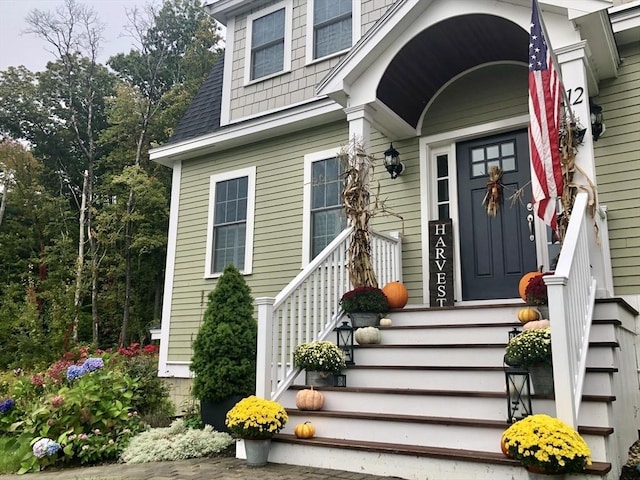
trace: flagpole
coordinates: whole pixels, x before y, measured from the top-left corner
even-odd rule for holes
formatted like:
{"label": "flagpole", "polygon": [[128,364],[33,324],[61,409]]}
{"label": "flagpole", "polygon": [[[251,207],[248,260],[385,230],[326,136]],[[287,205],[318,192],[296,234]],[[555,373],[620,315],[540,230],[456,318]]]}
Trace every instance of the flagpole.
{"label": "flagpole", "polygon": [[547,43],[547,48],[550,53],[553,62],[556,66],[556,70],[562,86],[562,95],[564,103],[565,108],[567,109],[572,122],[574,122],[574,116],[569,100],[568,96],[564,87],[564,82],[562,76],[561,68],[554,51],[551,46],[550,38],[543,19],[541,9],[538,0],[533,0],[536,6],[538,13],[538,18],[545,38]]}

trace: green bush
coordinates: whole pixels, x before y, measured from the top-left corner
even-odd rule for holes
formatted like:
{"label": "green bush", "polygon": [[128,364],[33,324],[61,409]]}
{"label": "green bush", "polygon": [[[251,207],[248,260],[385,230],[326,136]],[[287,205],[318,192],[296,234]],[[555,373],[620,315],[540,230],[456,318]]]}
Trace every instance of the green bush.
{"label": "green bush", "polygon": [[257,339],[257,324],[253,316],[253,301],[249,288],[240,272],[232,265],[227,265],[215,288],[208,296],[208,302],[203,321],[193,345],[193,355],[190,368],[195,374],[192,393],[198,399],[209,402],[219,402],[231,396],[249,396],[255,392],[256,349]]}

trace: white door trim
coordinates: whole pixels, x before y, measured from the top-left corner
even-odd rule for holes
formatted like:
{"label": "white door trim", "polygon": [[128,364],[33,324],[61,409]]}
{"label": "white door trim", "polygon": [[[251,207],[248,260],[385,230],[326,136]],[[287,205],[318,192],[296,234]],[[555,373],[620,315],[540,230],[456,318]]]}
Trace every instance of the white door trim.
{"label": "white door trim", "polygon": [[[456,143],[474,138],[496,134],[527,127],[529,120],[528,114],[519,116],[423,137],[419,138],[419,150],[422,222],[421,220],[422,254],[423,259],[429,259],[428,222],[437,218],[437,187],[435,183],[436,173],[435,157],[444,153],[448,155],[450,212],[453,223],[454,253],[454,288],[456,304],[473,304],[491,303],[491,301],[462,302],[461,268],[460,261],[460,241],[458,225],[458,202],[456,160]],[[548,250],[546,246],[546,228],[542,222],[536,219],[534,224],[535,228],[537,260],[537,265],[549,266]],[[429,264],[426,260],[423,270],[423,296],[424,304],[429,304]]]}

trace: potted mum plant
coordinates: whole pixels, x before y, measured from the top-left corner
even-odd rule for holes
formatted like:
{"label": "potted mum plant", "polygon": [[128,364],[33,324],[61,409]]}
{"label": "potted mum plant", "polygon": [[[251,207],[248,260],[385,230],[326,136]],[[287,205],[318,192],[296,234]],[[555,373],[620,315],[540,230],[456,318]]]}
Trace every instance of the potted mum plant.
{"label": "potted mum plant", "polygon": [[357,328],[369,326],[376,326],[381,316],[388,312],[389,308],[388,299],[381,289],[376,287],[360,286],[345,293],[340,300],[340,308],[350,317],[353,328]]}
{"label": "potted mum plant", "polygon": [[244,440],[247,463],[252,466],[264,466],[267,462],[272,437],[282,429],[288,420],[288,416],[283,406],[277,402],[264,399],[253,395],[243,399],[236,403],[226,416],[226,426],[232,434]]}
{"label": "potted mum plant", "polygon": [[191,395],[200,400],[202,421],[220,431],[225,431],[225,416],[231,407],[242,398],[255,392],[256,355],[257,351],[257,323],[254,317],[253,301],[249,287],[236,267],[231,264],[225,268],[214,289],[209,295],[203,322],[193,344],[193,355],[190,367],[195,374]]}
{"label": "potted mum plant", "polygon": [[295,366],[304,369],[306,377],[305,381],[307,385],[322,386],[334,386],[334,379],[333,375],[341,372],[346,366],[344,354],[335,344],[329,341],[314,341],[297,345],[293,353]]}
{"label": "potted mum plant", "polygon": [[521,366],[529,369],[534,392],[541,395],[548,395],[553,394],[553,372],[552,365],[551,332],[550,327],[525,330],[511,339],[508,343],[505,352],[504,360],[506,364],[514,366]]}
{"label": "potted mum plant", "polygon": [[541,414],[536,414],[527,417],[513,424],[502,434],[502,448],[506,455],[519,461],[530,471],[536,473],[554,474],[559,473],[578,473],[583,471],[586,466],[591,465],[590,451],[584,439],[570,426],[556,418]]}

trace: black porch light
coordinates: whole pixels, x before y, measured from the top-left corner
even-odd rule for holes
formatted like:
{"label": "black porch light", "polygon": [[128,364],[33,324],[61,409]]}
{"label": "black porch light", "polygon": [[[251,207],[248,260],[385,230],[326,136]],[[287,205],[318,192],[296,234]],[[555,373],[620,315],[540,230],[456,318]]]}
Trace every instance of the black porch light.
{"label": "black porch light", "polygon": [[387,170],[390,174],[392,179],[397,178],[404,170],[404,165],[400,162],[399,153],[393,146],[392,142],[389,148],[384,153],[384,165]]}
{"label": "black porch light", "polygon": [[590,114],[590,118],[592,133],[592,137],[594,141],[597,141],[601,135],[605,132],[606,128],[603,121],[604,120],[602,111],[602,107],[598,105],[591,99],[589,100]]}
{"label": "black porch light", "polygon": [[336,343],[338,347],[344,354],[346,365],[354,365],[354,329],[347,321],[343,321],[341,325],[338,326],[334,329],[337,333],[337,341]]}
{"label": "black porch light", "polygon": [[524,418],[532,413],[531,397],[530,378],[529,370],[519,367],[505,366],[506,393],[507,395],[507,423],[513,423]]}
{"label": "black porch light", "polygon": [[515,327],[513,329],[508,332],[508,339],[509,341],[522,332],[521,331]]}

